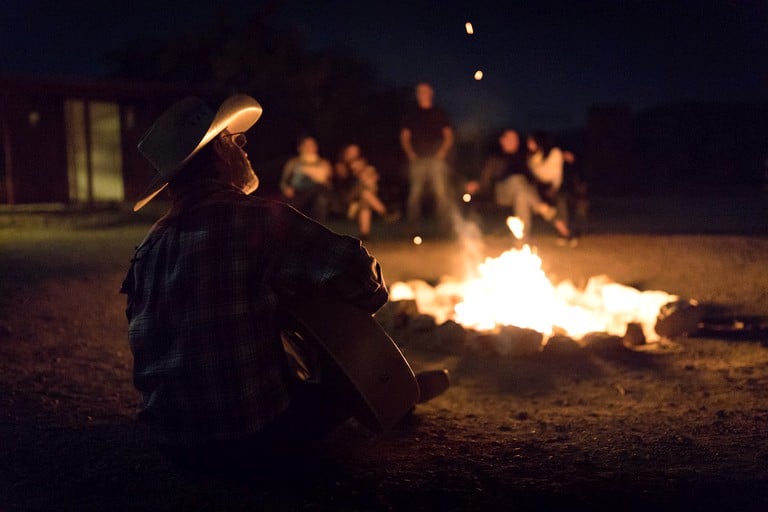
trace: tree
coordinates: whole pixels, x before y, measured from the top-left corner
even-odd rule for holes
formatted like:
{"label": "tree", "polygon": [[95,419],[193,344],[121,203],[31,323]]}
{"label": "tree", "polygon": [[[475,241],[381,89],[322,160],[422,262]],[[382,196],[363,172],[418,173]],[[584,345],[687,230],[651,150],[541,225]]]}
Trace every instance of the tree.
{"label": "tree", "polygon": [[[396,149],[398,124],[410,91],[382,89],[378,86],[374,69],[347,48],[340,47],[310,53],[296,30],[277,27],[273,21],[274,9],[267,7],[255,11],[245,22],[236,22],[224,12],[208,27],[160,39],[137,41],[110,56],[114,64],[113,78],[193,84],[208,87],[222,95],[238,92],[250,93],[264,105],[264,116],[257,126],[258,136],[249,145],[249,153],[267,164],[266,173],[274,172],[281,160],[294,151],[296,138],[302,134],[313,134],[320,142],[322,151],[331,158],[342,144],[354,141],[364,146],[368,152],[387,154]],[[372,144],[382,144],[386,149],[375,148]]]}

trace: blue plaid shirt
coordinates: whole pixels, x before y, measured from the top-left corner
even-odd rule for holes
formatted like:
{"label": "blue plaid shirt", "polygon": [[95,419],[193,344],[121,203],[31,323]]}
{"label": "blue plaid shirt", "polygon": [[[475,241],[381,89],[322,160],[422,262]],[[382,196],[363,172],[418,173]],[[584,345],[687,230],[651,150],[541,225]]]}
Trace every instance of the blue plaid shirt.
{"label": "blue plaid shirt", "polygon": [[174,204],[169,214],[159,220],[136,251],[122,290],[126,295],[129,338],[134,357],[134,383],[144,399],[140,417],[153,425],[162,440],[176,444],[237,439],[254,433],[286,409],[290,401],[289,384],[290,374],[281,340],[278,313],[279,299],[321,292],[355,304],[373,313],[386,302],[388,295],[378,263],[355,238],[338,235],[282,203],[251,197],[228,185],[212,181]]}

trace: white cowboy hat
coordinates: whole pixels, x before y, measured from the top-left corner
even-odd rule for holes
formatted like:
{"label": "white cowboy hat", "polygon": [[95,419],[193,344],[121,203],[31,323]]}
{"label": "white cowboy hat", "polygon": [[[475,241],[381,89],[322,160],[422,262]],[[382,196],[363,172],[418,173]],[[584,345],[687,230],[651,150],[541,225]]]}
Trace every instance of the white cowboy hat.
{"label": "white cowboy hat", "polygon": [[138,149],[156,170],[157,174],[134,206],[132,211],[137,211],[154,198],[197,152],[227,128],[230,133],[244,132],[256,123],[262,113],[262,107],[256,100],[246,94],[236,94],[226,99],[215,114],[201,98],[190,96],[175,103],[160,116],[138,142]]}

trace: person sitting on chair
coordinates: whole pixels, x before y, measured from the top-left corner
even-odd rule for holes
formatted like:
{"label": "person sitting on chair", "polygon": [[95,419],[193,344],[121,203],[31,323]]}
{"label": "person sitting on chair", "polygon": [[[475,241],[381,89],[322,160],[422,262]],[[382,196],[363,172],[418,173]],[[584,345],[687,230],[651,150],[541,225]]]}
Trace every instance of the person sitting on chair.
{"label": "person sitting on chair", "polygon": [[514,216],[518,217],[523,223],[523,233],[522,240],[528,243],[531,232],[533,213],[538,214],[550,222],[556,215],[556,210],[541,198],[533,183],[533,179],[527,166],[525,153],[520,150],[520,140],[518,132],[512,129],[505,129],[498,138],[499,150],[488,157],[485,162],[479,181],[469,181],[464,188],[469,194],[492,194],[495,205],[512,208]]}

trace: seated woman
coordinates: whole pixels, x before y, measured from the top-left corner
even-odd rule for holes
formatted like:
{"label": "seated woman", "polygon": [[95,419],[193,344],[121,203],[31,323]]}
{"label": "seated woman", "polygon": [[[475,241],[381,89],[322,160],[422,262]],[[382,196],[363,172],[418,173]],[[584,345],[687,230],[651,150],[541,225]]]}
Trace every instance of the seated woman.
{"label": "seated woman", "polygon": [[362,155],[360,148],[357,144],[349,144],[342,149],[339,160],[335,166],[337,183],[342,184],[341,193],[346,201],[348,218],[356,220],[358,225],[359,239],[366,240],[370,237],[372,218],[372,212],[376,212],[387,222],[395,222],[401,216],[396,212],[390,212],[378,195],[378,187],[379,175],[377,171]]}
{"label": "seated woman", "polygon": [[533,176],[538,183],[540,193],[543,199],[556,207],[557,215],[552,222],[559,234],[558,244],[574,247],[578,244],[578,240],[572,232],[568,224],[567,205],[567,196],[563,188],[564,166],[565,162],[573,162],[574,158],[572,153],[563,151],[552,144],[548,135],[542,131],[537,131],[527,137],[528,160],[528,166]]}
{"label": "seated woman", "polygon": [[511,207],[514,215],[523,222],[523,233],[521,238],[524,243],[529,243],[530,239],[533,213],[537,214],[548,221],[552,221],[556,214],[555,208],[542,200],[532,181],[531,173],[527,166],[524,152],[519,150],[520,142],[518,132],[512,129],[504,129],[498,139],[499,149],[486,159],[479,181],[469,181],[464,188],[469,194],[491,195],[496,205],[504,207]]}

